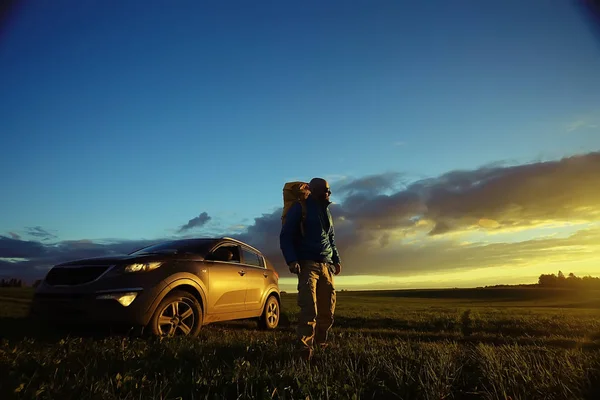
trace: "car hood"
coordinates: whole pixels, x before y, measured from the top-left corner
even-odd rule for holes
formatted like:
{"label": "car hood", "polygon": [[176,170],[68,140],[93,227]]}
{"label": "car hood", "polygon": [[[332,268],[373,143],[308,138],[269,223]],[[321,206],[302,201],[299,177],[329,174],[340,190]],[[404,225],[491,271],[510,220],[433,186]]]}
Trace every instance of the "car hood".
{"label": "car hood", "polygon": [[164,259],[164,254],[163,256],[155,255],[118,255],[120,256],[102,257],[98,257],[79,259],[73,260],[55,265],[55,267],[71,266],[78,265],[96,265],[119,264],[132,263],[130,262],[142,261],[147,262],[153,259]]}

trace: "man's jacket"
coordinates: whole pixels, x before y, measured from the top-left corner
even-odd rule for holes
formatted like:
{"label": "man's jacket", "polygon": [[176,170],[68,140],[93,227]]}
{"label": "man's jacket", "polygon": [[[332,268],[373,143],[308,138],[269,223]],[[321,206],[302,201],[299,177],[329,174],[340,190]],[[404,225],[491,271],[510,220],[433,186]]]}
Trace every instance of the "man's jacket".
{"label": "man's jacket", "polygon": [[304,260],[319,262],[338,263],[341,261],[335,243],[335,236],[333,222],[329,208],[329,204],[321,204],[310,195],[306,201],[306,215],[304,223],[304,237],[302,234],[300,226],[302,219],[302,207],[300,203],[294,204],[289,210],[280,234],[280,247],[287,264],[288,263]]}

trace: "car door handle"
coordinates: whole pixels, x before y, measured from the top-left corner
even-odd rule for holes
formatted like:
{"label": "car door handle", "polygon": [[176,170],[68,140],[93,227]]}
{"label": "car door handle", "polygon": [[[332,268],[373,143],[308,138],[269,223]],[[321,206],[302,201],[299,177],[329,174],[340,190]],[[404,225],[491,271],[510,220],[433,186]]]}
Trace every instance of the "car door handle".
{"label": "car door handle", "polygon": [[240,270],[238,273],[242,276],[245,275],[246,272],[244,270]]}

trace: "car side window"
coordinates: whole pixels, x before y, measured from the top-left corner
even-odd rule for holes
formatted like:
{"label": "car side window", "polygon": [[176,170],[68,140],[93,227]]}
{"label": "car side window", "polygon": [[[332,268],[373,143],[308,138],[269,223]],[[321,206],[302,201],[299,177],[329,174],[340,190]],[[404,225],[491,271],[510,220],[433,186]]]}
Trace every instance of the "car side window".
{"label": "car side window", "polygon": [[211,258],[219,261],[236,263],[240,263],[241,261],[239,247],[234,245],[224,245],[217,248],[214,252],[213,250]]}
{"label": "car side window", "polygon": [[262,257],[257,254],[254,252],[247,249],[242,249],[243,260],[244,264],[245,264],[262,268],[264,268],[264,265],[262,261]]}

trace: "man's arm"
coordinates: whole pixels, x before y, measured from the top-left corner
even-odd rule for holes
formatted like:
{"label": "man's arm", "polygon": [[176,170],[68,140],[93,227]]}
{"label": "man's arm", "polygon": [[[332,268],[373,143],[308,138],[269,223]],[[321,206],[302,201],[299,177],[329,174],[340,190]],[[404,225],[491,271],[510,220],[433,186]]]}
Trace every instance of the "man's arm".
{"label": "man's arm", "polygon": [[289,210],[286,216],[284,225],[282,227],[280,234],[280,248],[287,264],[298,261],[294,245],[294,237],[297,232],[302,216],[302,207],[299,203],[295,203]]}
{"label": "man's arm", "polygon": [[336,246],[335,239],[335,232],[333,224],[332,223],[329,235],[329,239],[331,247],[333,251],[333,253],[332,260],[334,264],[340,264],[341,262],[340,256]]}

